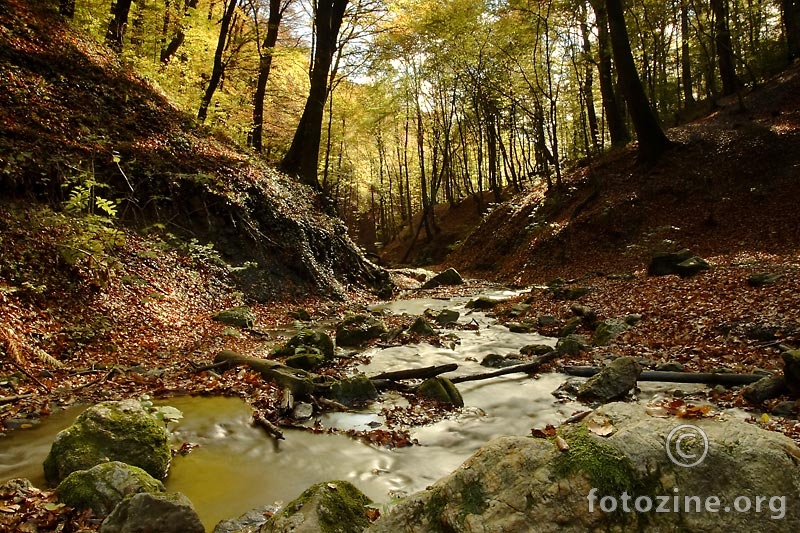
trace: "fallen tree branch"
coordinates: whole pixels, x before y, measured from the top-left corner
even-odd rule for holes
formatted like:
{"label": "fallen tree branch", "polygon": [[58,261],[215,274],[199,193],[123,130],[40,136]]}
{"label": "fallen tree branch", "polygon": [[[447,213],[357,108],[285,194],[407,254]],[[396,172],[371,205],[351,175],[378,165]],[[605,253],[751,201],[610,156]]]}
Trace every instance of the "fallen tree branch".
{"label": "fallen tree branch", "polygon": [[279,428],[260,413],[256,412],[253,415],[253,423],[258,426],[265,430],[268,434],[277,440],[286,440],[282,432]]}
{"label": "fallen tree branch", "polygon": [[14,402],[20,400],[29,398],[35,395],[31,393],[24,394],[16,395],[12,396],[0,397],[0,405]]}
{"label": "fallen tree branch", "polygon": [[459,376],[449,379],[453,384],[469,381],[481,380],[514,373],[528,373],[535,372],[541,365],[552,360],[558,355],[556,351],[552,350],[542,355],[530,362],[500,369],[495,371],[465,376]]}
{"label": "fallen tree branch", "polygon": [[[731,386],[738,385],[744,385],[758,381],[767,376],[759,374],[708,373],[680,372],[656,371],[643,371],[639,377],[638,381],[654,381],[684,383],[695,383]],[[560,369],[566,374],[578,377],[590,377],[600,372],[601,368],[588,366],[570,366]]]}
{"label": "fallen tree branch", "polygon": [[266,379],[272,381],[289,390],[296,396],[303,396],[311,394],[317,389],[314,382],[319,376],[300,369],[292,368],[275,361],[248,356],[228,350],[221,350],[214,359],[215,363],[225,362],[235,366],[245,365],[258,372]]}
{"label": "fallen tree branch", "polygon": [[394,381],[412,379],[425,379],[456,370],[459,364],[453,363],[441,365],[387,372],[382,373],[369,377],[370,380],[387,380]]}

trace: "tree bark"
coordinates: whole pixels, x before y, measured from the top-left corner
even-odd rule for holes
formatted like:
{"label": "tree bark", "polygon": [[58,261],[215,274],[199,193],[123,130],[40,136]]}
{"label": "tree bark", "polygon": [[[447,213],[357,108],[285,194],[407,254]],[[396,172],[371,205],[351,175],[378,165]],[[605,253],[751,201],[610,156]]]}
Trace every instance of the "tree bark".
{"label": "tree bark", "polygon": [[253,119],[253,125],[251,133],[251,141],[253,149],[260,154],[263,148],[263,125],[264,103],[266,88],[271,69],[275,46],[278,38],[280,24],[284,13],[291,0],[285,0],[281,6],[281,0],[270,0],[267,33],[263,42],[260,53],[259,75],[254,96]]}
{"label": "tree bark", "polygon": [[591,4],[595,13],[598,31],[598,71],[602,103],[610,139],[612,146],[621,146],[626,144],[631,140],[614,87],[612,56],[608,26],[608,15],[605,7],[604,0],[591,0]]}
{"label": "tree bark", "polygon": [[715,18],[715,44],[720,75],[722,83],[722,95],[725,96],[736,93],[740,87],[740,83],[736,73],[732,46],[731,35],[728,20],[728,9],[726,0],[710,0],[711,8]]}
{"label": "tree bark", "polygon": [[660,125],[656,116],[652,109],[640,80],[632,54],[626,25],[621,0],[606,0],[606,4],[613,55],[618,70],[622,91],[625,98],[638,140],[638,158],[641,163],[650,164],[656,162],[670,144]]}
{"label": "tree bark", "polygon": [[198,119],[201,123],[206,120],[208,108],[215,92],[221,80],[224,73],[225,65],[223,61],[223,55],[229,35],[231,24],[237,5],[237,0],[228,0],[228,4],[220,23],[220,32],[214,59],[212,73],[198,112]]}
{"label": "tree bark", "polygon": [[781,10],[787,47],[787,56],[789,63],[800,58],[800,0],[781,0]]}
{"label": "tree bark", "polygon": [[126,29],[132,0],[118,0],[111,6],[111,17],[108,26],[105,38],[106,44],[113,50],[118,53],[122,52],[124,34]]}
{"label": "tree bark", "polygon": [[328,94],[328,76],[337,42],[337,38],[348,0],[319,0],[314,20],[316,28],[315,36],[316,46],[310,79],[309,95],[290,148],[281,163],[281,169],[286,173],[297,176],[300,181],[319,190],[320,186],[318,178],[319,152],[324,109]]}
{"label": "tree bark", "polygon": [[586,8],[585,4],[581,2],[580,13],[580,23],[582,38],[582,45],[583,59],[585,67],[584,81],[582,89],[585,103],[591,141],[591,152],[596,152],[600,149],[599,136],[599,127],[594,102],[593,77],[593,67],[591,63],[591,45],[589,37],[589,33]]}

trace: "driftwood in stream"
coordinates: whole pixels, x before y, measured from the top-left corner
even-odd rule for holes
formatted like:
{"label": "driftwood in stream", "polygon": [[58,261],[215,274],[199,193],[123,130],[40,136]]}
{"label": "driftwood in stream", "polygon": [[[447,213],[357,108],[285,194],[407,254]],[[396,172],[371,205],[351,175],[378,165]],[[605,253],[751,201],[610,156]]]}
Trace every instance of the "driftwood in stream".
{"label": "driftwood in stream", "polygon": [[[765,377],[764,375],[754,374],[710,373],[676,372],[659,371],[643,371],[637,381],[653,381],[683,383],[694,383],[718,385],[732,386],[737,385],[743,385],[755,382]],[[580,377],[590,377],[600,372],[601,368],[588,366],[571,366],[569,367],[563,367],[562,371],[568,375]]]}
{"label": "driftwood in stream", "polygon": [[395,371],[386,372],[372,376],[370,376],[370,380],[388,380],[393,381],[413,379],[426,379],[437,376],[443,373],[454,371],[459,367],[456,363]]}
{"label": "driftwood in stream", "polygon": [[228,350],[223,350],[218,353],[214,360],[215,363],[226,362],[233,366],[245,365],[258,372],[266,379],[270,380],[289,390],[296,396],[302,396],[312,394],[316,387],[314,381],[318,376],[303,370],[289,367],[278,362],[244,355]]}
{"label": "driftwood in stream", "polygon": [[465,376],[458,376],[449,379],[453,384],[469,381],[481,380],[514,373],[528,373],[535,372],[543,364],[552,360],[558,355],[556,351],[552,350],[527,363],[512,366],[489,372]]}
{"label": "driftwood in stream", "polygon": [[256,412],[253,415],[253,423],[258,426],[265,430],[270,436],[277,440],[286,440],[282,432],[276,425],[271,422],[264,416],[260,413]]}

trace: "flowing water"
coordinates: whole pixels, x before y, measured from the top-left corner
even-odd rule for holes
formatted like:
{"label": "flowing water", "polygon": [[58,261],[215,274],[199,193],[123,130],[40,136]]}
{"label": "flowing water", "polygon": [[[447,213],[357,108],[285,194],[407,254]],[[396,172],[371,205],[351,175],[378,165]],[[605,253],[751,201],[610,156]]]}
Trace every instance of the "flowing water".
{"label": "flowing water", "polygon": [[[241,400],[232,398],[176,397],[164,402],[181,410],[185,417],[171,429],[175,448],[186,442],[200,444],[189,455],[175,457],[166,483],[168,490],[184,492],[193,502],[208,530],[221,519],[235,517],[253,508],[289,502],[312,483],[335,479],[349,480],[379,504],[422,489],[456,468],[488,440],[501,435],[529,435],[531,428],[559,423],[584,406],[573,402],[560,403],[551,394],[566,378],[553,372],[533,379],[525,375],[512,375],[458,384],[466,407],[453,417],[414,430],[411,437],[420,443],[412,447],[389,449],[371,446],[342,435],[286,430],[284,441],[275,441],[251,423],[251,409]],[[524,345],[536,343],[554,344],[555,340],[532,334],[513,333],[481,313],[470,313],[465,307],[467,297],[448,300],[415,299],[390,302],[373,309],[398,314],[420,315],[427,309],[453,309],[462,312],[461,323],[475,321],[480,329],[452,331],[455,336],[450,346],[441,348],[426,344],[370,349],[371,363],[356,368],[366,374],[455,362],[460,366],[451,376],[488,371],[478,363],[489,353],[514,354]],[[57,431],[69,424],[80,411],[75,408],[51,416],[38,428],[15,432],[0,441],[0,481],[14,477],[28,477],[35,485],[44,486],[41,464]],[[383,400],[357,413],[335,413],[324,415],[318,420],[325,428],[368,429],[382,423],[380,408],[405,403],[401,396],[388,394]],[[667,389],[666,384],[644,384],[646,397]],[[514,293],[499,291],[485,294],[498,299]]]}

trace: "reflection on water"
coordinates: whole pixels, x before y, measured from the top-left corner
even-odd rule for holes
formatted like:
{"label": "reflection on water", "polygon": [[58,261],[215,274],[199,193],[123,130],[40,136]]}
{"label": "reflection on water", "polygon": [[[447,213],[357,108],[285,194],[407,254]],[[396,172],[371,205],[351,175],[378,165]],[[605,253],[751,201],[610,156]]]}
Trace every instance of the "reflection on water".
{"label": "reflection on water", "polygon": [[[420,445],[392,450],[373,447],[342,435],[285,430],[285,441],[274,441],[258,428],[251,425],[251,409],[243,401],[233,398],[182,397],[163,402],[181,410],[185,417],[172,429],[173,449],[185,442],[200,444],[189,455],[175,457],[166,484],[169,490],[183,492],[193,501],[206,527],[210,529],[221,519],[235,517],[253,508],[292,500],[312,483],[339,478],[352,482],[376,502],[389,502],[393,496],[419,491],[455,469],[489,439],[503,435],[528,435],[531,428],[559,423],[583,407],[576,403],[558,403],[551,394],[564,380],[564,375],[546,374],[533,379],[525,375],[508,375],[483,381],[459,383],[466,407],[454,417],[415,430],[411,435]],[[512,333],[481,313],[471,313],[464,308],[467,298],[449,300],[409,300],[392,302],[383,306],[388,312],[420,315],[427,309],[457,309],[463,314],[459,322],[466,323],[475,319],[481,329],[454,332],[460,342],[451,349],[424,344],[370,350],[371,362],[356,369],[367,374],[454,362],[460,365],[450,376],[487,371],[477,363],[488,353],[513,354],[526,344],[552,344],[556,341],[533,334]],[[40,428],[16,432],[0,441],[0,480],[24,476],[43,487],[41,464],[57,431],[69,424],[80,411],[76,409],[52,416]],[[402,405],[405,399],[393,393],[359,413],[330,413],[320,419],[324,427],[366,429],[382,421],[379,412],[384,405]],[[490,297],[507,297],[514,293],[494,292]]]}

